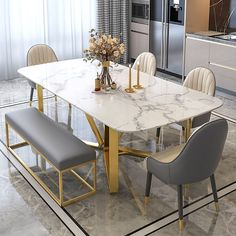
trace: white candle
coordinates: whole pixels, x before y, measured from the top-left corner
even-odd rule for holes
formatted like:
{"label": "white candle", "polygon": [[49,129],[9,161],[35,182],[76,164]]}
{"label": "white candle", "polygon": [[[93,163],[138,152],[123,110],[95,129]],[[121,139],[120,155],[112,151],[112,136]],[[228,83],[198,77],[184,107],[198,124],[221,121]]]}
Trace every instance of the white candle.
{"label": "white candle", "polygon": [[131,89],[131,64],[129,64],[129,89]]}
{"label": "white candle", "polygon": [[137,63],[137,84],[139,87],[140,83],[140,65],[138,61]]}

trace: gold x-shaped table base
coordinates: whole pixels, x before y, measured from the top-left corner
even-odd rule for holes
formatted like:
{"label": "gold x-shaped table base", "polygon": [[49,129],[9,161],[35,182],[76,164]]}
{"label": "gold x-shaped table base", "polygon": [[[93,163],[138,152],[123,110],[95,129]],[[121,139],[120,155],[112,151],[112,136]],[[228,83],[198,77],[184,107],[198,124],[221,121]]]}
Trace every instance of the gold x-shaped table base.
{"label": "gold x-shaped table base", "polygon": [[[104,139],[102,136],[93,118],[89,114],[85,114],[91,128],[97,140],[97,143],[87,141],[83,141],[93,147],[103,149],[104,153],[104,160],[107,177],[108,181],[108,185],[110,193],[118,192],[119,186],[119,163],[118,159],[119,155],[124,154],[128,154],[137,156],[142,157],[148,157],[152,153],[125,147],[119,146],[119,141],[120,133],[117,131],[105,125],[104,135]],[[38,104],[38,109],[43,113],[43,90],[42,86],[38,85],[37,84]],[[191,125],[191,118],[187,122],[187,127],[185,133],[185,142],[190,137]]]}

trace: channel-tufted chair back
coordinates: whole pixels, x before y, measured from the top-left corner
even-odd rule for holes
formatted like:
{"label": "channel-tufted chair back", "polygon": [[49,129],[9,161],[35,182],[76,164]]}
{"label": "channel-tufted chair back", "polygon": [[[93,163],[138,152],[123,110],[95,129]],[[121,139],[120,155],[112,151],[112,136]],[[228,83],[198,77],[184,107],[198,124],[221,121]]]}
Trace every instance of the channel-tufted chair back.
{"label": "channel-tufted chair back", "polygon": [[189,72],[183,84],[183,86],[196,90],[203,92],[209,95],[213,96],[215,95],[216,83],[214,75],[211,70],[208,69],[203,67],[198,67]]}
{"label": "channel-tufted chair back", "polygon": [[137,69],[137,64],[139,61],[140,67],[140,71],[151,75],[155,75],[156,69],[156,59],[154,55],[152,53],[148,52],[144,52],[140,54],[135,61],[135,62],[132,68],[135,69]]}
{"label": "channel-tufted chair back", "polygon": [[53,62],[59,61],[58,60],[55,53],[52,48],[45,44],[38,44],[33,46],[29,49],[29,50],[27,54],[27,66],[29,66],[41,64]]}
{"label": "channel-tufted chair back", "polygon": [[[183,86],[199,91],[211,96],[215,96],[216,84],[215,78],[213,72],[210,70],[206,68],[202,67],[198,67],[189,72],[183,84]],[[202,125],[210,120],[211,112],[209,112],[193,118],[192,121],[192,128],[194,128],[198,127]],[[182,126],[186,128],[186,122],[182,122]]]}

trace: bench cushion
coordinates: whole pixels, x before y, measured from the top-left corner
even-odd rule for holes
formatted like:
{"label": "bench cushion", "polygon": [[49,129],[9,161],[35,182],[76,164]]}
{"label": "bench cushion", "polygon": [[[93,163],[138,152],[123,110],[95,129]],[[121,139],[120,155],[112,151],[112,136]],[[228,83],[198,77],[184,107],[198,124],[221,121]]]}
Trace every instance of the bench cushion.
{"label": "bench cushion", "polygon": [[84,143],[65,129],[44,114],[40,112],[35,108],[29,108],[20,110],[7,113],[5,116],[7,123],[24,139],[37,149],[37,151],[46,157],[58,170],[62,170],[73,167],[80,164],[96,159],[96,155],[95,150]]}

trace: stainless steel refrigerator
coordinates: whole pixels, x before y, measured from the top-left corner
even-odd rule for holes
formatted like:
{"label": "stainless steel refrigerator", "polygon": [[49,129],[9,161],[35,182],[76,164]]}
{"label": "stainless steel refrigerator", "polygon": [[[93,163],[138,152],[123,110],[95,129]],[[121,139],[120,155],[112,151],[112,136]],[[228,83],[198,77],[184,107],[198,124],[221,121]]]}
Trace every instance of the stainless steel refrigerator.
{"label": "stainless steel refrigerator", "polygon": [[150,51],[156,56],[157,62],[157,67],[160,69],[171,72],[177,74],[182,75],[183,52],[184,32],[184,24],[185,0],[150,0]]}

